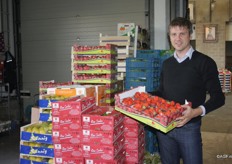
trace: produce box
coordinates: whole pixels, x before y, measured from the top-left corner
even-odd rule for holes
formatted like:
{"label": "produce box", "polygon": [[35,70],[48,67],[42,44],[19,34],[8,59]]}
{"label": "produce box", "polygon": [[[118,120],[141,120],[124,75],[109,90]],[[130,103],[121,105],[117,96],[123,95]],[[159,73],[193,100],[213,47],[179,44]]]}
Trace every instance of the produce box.
{"label": "produce box", "polygon": [[47,158],[47,157],[45,158],[37,156],[27,156],[23,155],[23,157],[20,157],[20,164],[33,164],[31,163],[36,164],[52,164],[53,162],[53,158]]}
{"label": "produce box", "polygon": [[111,145],[115,142],[122,139],[121,137],[124,137],[123,132],[124,134],[124,129],[123,122],[119,124],[116,127],[110,131],[103,131],[95,130],[83,129],[82,132],[82,142],[85,143],[99,144],[106,145]]}
{"label": "produce box", "polygon": [[94,84],[98,83],[103,84],[108,83],[112,83],[116,82],[116,74],[82,74],[74,73],[72,74],[73,82],[80,83],[87,83],[91,84],[95,83]]}
{"label": "produce box", "polygon": [[54,157],[57,158],[80,158],[84,157],[82,155],[82,148],[81,144],[54,144]]}
{"label": "produce box", "polygon": [[85,85],[87,86],[79,85],[72,85],[68,86],[63,86],[51,88],[47,88],[47,94],[50,94],[60,96],[69,97],[67,98],[71,97],[80,96],[82,95],[86,97],[94,97],[95,93],[95,89],[94,86],[88,85],[90,86]]}
{"label": "produce box", "polygon": [[39,99],[41,99],[42,95],[44,95],[48,94],[47,92],[47,88],[52,88],[62,86],[68,86],[73,85],[73,82],[56,82],[53,80],[49,80],[51,81],[39,81]]}
{"label": "produce box", "polygon": [[26,125],[21,127],[20,139],[23,141],[34,142],[41,143],[50,144],[54,143],[52,141],[51,129],[52,131],[52,124],[50,123],[31,123],[33,124]]}
{"label": "produce box", "polygon": [[[138,87],[133,89],[132,89],[116,95],[115,98],[116,102],[115,106],[115,110],[116,110],[122,113],[148,125],[161,131],[166,133],[175,128],[176,124],[176,123],[175,119],[180,116],[184,110],[181,106],[180,104],[173,102],[169,102],[157,96],[152,96],[146,93],[145,91],[145,87]],[[140,103],[142,102],[138,99],[140,98],[144,99],[144,102]]]}
{"label": "produce box", "polygon": [[98,54],[82,55],[76,54],[72,56],[73,62],[73,64],[97,64],[95,63],[102,64],[114,64],[118,63],[116,61],[116,56],[118,55],[114,54]]}
{"label": "produce box", "polygon": [[96,105],[96,101],[94,97],[77,97],[79,98],[74,98],[70,99],[67,101],[60,101],[52,103],[52,113],[53,117],[56,116],[62,117],[75,116],[79,115],[86,110],[95,106]]}
{"label": "produce box", "polygon": [[124,164],[125,160],[125,156],[126,154],[125,150],[123,150],[112,160],[104,160],[96,158],[86,157],[85,160],[85,164]]}
{"label": "produce box", "polygon": [[109,107],[99,107],[95,110],[91,112],[83,114],[82,117],[82,124],[83,128],[89,129],[92,130],[102,130],[111,131],[116,126],[122,122],[124,118],[124,115],[117,111],[115,111],[113,107]]}
{"label": "produce box", "polygon": [[130,117],[126,116],[124,118],[124,123],[125,127],[132,125],[137,126],[140,124],[142,124],[142,123]]}
{"label": "produce box", "polygon": [[124,163],[131,163],[129,164],[136,163],[140,163],[143,159],[145,151],[145,146],[143,143],[139,148],[135,149],[126,149],[126,162]]}
{"label": "produce box", "polygon": [[55,158],[54,162],[56,163],[54,164],[85,164],[84,158],[78,157],[80,158],[72,158],[68,157],[70,158],[64,157],[60,157],[62,158]]}
{"label": "produce box", "polygon": [[145,144],[145,133],[143,132],[141,133],[136,137],[125,137],[125,149],[129,149],[133,150],[135,149],[139,149],[142,144]]}
{"label": "produce box", "polygon": [[41,147],[33,147],[25,145],[20,145],[20,154],[25,155],[32,155],[44,157],[54,157],[54,152],[53,148]]}
{"label": "produce box", "polygon": [[124,123],[125,128],[124,135],[124,136],[130,138],[137,137],[142,133],[140,132],[144,132],[144,125],[140,124],[134,125],[129,125]]}
{"label": "produce box", "polygon": [[[82,127],[82,114],[75,115],[73,116],[72,114],[72,116],[68,114],[67,115],[53,116],[52,119],[52,129],[55,130],[75,130],[73,131],[80,130]],[[87,113],[95,110],[95,106],[93,106],[89,108],[83,112],[81,113]]]}
{"label": "produce box", "polygon": [[89,158],[89,157],[92,158],[104,160],[114,160],[114,158],[123,150],[125,140],[123,139],[118,142],[113,144],[114,145],[100,145],[102,146],[91,144],[83,144],[82,151],[83,149],[83,156]]}
{"label": "produce box", "polygon": [[84,55],[87,54],[99,54],[97,55],[102,54],[117,54],[116,47],[118,46],[110,44],[106,44],[105,46],[88,46],[74,45],[72,48],[72,53],[73,55],[78,54]]}
{"label": "produce box", "polygon": [[53,130],[52,133],[52,137],[53,143],[58,144],[62,143],[75,144],[80,144],[82,141],[82,136],[81,132],[83,131],[79,130],[73,131],[65,130]]}

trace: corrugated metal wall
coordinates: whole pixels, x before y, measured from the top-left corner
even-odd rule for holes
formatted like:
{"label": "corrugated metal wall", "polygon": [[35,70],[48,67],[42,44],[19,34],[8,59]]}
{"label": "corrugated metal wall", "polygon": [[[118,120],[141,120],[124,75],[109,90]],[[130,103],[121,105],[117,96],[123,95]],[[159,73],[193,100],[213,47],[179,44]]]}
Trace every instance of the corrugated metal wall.
{"label": "corrugated metal wall", "polygon": [[[99,33],[103,33],[103,35],[117,35],[117,23],[126,22],[132,22],[145,28],[146,24],[145,7],[145,0],[119,0],[115,1],[103,0],[95,0],[97,1],[89,0],[21,0],[21,27],[22,63],[23,89],[30,90],[32,95],[38,93],[38,82],[41,80],[55,80],[59,82],[71,81],[71,46],[77,42],[82,45],[99,45]],[[33,103],[31,99],[25,101],[26,104]]]}

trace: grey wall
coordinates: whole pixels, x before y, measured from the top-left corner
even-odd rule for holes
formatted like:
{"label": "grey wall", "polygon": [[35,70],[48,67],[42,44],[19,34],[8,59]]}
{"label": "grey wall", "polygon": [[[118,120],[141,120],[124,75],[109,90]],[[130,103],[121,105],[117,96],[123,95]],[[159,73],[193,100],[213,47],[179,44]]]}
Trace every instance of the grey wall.
{"label": "grey wall", "polygon": [[[71,81],[71,46],[76,43],[83,45],[99,45],[99,33],[103,33],[103,35],[117,35],[117,23],[132,22],[145,28],[146,24],[145,7],[145,1],[137,0],[119,0],[115,1],[103,0],[99,0],[95,1],[91,0],[43,0],[21,0],[21,30],[22,66],[22,75],[23,87],[22,89],[31,91],[32,95],[38,93],[39,80],[55,80],[59,82]],[[24,100],[25,105],[33,103],[33,98]]]}

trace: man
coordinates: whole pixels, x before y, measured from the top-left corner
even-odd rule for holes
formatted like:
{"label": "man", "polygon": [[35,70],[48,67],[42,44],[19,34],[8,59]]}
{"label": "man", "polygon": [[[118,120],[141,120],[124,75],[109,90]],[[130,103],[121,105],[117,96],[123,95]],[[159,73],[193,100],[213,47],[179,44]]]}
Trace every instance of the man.
{"label": "man", "polygon": [[[200,127],[201,127],[201,118],[206,114],[224,105],[225,101],[225,97],[222,91],[219,80],[217,67],[215,61],[211,58],[193,49],[190,43],[190,39],[192,31],[192,25],[190,21],[184,18],[178,17],[171,22],[169,26],[169,35],[171,43],[175,50],[174,55],[168,59],[164,61],[161,72],[160,85],[155,94],[168,100],[177,102],[181,104],[185,104],[185,100],[191,102],[193,106],[186,105],[182,105],[185,110],[182,116],[176,119],[177,127],[167,133],[162,133],[161,131],[157,131],[157,135],[159,143],[162,164],[179,164],[181,158],[185,164],[203,164],[202,151],[202,143]],[[207,92],[210,97],[206,100]]]}

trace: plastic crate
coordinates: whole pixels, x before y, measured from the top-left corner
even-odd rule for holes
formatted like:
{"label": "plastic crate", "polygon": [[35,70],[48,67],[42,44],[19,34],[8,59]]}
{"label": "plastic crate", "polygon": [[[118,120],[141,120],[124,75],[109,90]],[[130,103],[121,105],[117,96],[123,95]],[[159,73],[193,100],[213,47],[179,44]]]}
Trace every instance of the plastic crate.
{"label": "plastic crate", "polygon": [[126,73],[126,77],[148,77],[146,78],[150,77],[154,77],[153,78],[161,76],[160,75],[160,67],[157,67],[153,69],[141,68],[136,68],[132,67],[134,68],[127,68]]}
{"label": "plastic crate", "polygon": [[136,57],[139,58],[155,58],[153,57],[158,58],[159,58],[161,53],[161,50],[137,50],[136,53]]}
{"label": "plastic crate", "polygon": [[145,150],[151,154],[155,154],[155,153],[159,152],[158,142],[156,134],[155,129],[148,126],[145,126]]}
{"label": "plastic crate", "polygon": [[160,62],[159,59],[153,58],[155,59],[150,60],[152,59],[136,58],[126,58],[126,69],[132,67],[134,67],[138,68],[138,67],[142,68],[140,67],[144,68],[148,68],[150,69],[155,68],[160,66]]}
{"label": "plastic crate", "polygon": [[161,67],[162,65],[162,63],[167,59],[173,55],[174,51],[175,50],[137,50],[136,57],[138,58],[151,59],[155,58],[159,60],[160,62]]}
{"label": "plastic crate", "polygon": [[136,77],[138,78],[134,77],[126,77],[125,85],[125,89],[127,90],[131,89],[131,87],[145,86],[146,92],[152,92],[156,90],[159,85],[159,78],[146,78]]}

